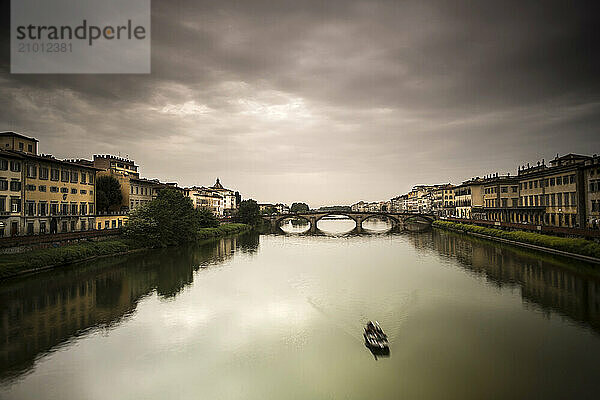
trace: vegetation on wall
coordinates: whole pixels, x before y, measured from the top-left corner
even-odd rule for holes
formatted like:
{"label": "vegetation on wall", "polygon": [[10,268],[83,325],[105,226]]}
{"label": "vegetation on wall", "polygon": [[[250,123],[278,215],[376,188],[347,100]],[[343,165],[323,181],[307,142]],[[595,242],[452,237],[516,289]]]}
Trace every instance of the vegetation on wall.
{"label": "vegetation on wall", "polygon": [[447,221],[434,221],[433,226],[436,227],[450,229],[459,231],[476,233],[488,236],[501,238],[534,245],[577,254],[600,258],[600,244],[594,242],[589,240],[578,238],[566,238],[547,235],[532,232],[516,231],[507,231],[473,225],[458,223]]}

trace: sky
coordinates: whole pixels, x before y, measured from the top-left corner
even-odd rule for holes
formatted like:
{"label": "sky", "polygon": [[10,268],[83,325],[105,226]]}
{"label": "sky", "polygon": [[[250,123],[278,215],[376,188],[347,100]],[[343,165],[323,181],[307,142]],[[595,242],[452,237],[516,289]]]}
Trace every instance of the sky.
{"label": "sky", "polygon": [[367,1],[153,0],[151,36],[151,74],[133,75],[10,74],[9,1],[2,0],[0,83],[0,130],[13,130],[38,139],[40,151],[61,158],[91,158],[93,154],[115,154],[134,159],[144,177],[178,182],[181,186],[212,185],[217,176],[224,185],[260,202],[306,202],[312,207],[391,199],[417,184],[458,183],[469,178],[494,173],[516,173],[517,166],[568,153],[600,154],[600,53],[599,6],[597,2],[533,1]]}

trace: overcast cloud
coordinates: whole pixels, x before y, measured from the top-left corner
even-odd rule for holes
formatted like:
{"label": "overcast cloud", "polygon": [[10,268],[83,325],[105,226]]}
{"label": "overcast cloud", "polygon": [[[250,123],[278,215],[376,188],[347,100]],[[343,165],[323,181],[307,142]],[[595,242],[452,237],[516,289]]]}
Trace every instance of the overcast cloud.
{"label": "overcast cloud", "polygon": [[209,185],[219,176],[223,184],[261,202],[305,201],[314,206],[389,199],[421,183],[459,182],[472,176],[516,171],[517,165],[569,152],[589,154],[600,151],[599,10],[594,2],[454,1],[160,1],[152,1],[152,75],[9,75],[9,2],[3,0],[2,61],[0,68],[0,130],[14,130],[40,139],[40,151],[60,157],[91,157],[95,152],[128,155],[140,165],[142,176],[177,182],[181,185]]}

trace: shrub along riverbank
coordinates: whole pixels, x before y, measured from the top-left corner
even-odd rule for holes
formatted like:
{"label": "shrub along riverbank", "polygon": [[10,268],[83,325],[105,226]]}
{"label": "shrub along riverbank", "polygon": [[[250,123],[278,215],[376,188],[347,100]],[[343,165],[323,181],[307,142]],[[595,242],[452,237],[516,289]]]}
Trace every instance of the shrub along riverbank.
{"label": "shrub along riverbank", "polygon": [[547,248],[591,257],[600,258],[600,244],[585,239],[577,238],[567,238],[545,235],[532,232],[516,231],[507,231],[473,225],[438,220],[433,222],[433,226],[444,229],[448,229],[456,231],[476,233],[494,238],[500,238],[517,242],[524,243]]}
{"label": "shrub along riverbank", "polygon": [[[54,248],[38,249],[22,253],[0,255],[0,279],[41,270],[105,256],[118,255],[136,251],[140,251],[150,247],[136,241],[121,237],[120,238],[100,241],[81,242]],[[227,224],[214,228],[200,228],[197,232],[196,240],[203,240],[226,236],[244,232],[251,229],[250,225],[240,224]]]}

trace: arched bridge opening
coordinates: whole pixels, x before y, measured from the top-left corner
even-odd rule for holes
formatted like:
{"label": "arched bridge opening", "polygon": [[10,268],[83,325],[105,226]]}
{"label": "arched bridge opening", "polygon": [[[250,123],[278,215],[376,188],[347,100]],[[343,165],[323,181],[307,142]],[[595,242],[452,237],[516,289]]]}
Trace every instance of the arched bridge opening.
{"label": "arched bridge opening", "polygon": [[316,229],[322,232],[332,234],[342,234],[351,232],[356,230],[358,223],[355,218],[342,212],[332,212],[323,215],[316,219]]}

